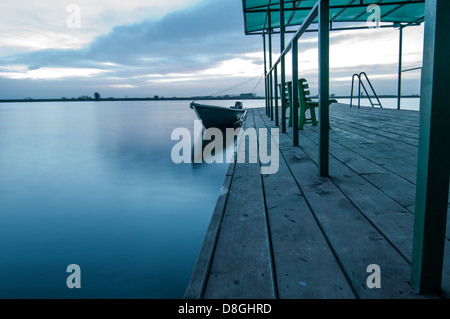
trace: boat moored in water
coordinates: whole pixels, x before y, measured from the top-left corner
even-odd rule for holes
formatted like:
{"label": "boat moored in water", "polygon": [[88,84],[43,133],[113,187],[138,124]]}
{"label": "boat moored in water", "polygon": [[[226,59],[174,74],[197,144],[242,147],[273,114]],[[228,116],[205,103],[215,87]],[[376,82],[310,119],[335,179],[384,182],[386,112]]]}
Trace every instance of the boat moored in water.
{"label": "boat moored in water", "polygon": [[226,107],[221,106],[207,105],[191,102],[190,107],[194,110],[198,117],[202,122],[205,128],[210,128],[214,127],[218,128],[237,127],[241,125],[244,119],[247,110],[243,107],[242,102],[236,102],[234,106]]}

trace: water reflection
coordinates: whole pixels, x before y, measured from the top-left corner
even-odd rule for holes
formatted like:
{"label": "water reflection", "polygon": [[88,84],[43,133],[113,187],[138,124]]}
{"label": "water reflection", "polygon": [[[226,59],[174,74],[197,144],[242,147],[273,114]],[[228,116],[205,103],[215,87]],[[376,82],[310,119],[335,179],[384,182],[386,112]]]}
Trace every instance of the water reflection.
{"label": "water reflection", "polygon": [[236,146],[236,138],[227,138],[226,129],[220,129],[216,128],[212,132],[210,136],[205,137],[205,129],[203,129],[203,133],[193,137],[194,140],[191,149],[191,162],[194,168],[204,167],[213,163],[230,163],[232,157]]}
{"label": "water reflection", "polygon": [[[0,298],[182,298],[199,250],[228,165],[202,165],[200,170],[189,164],[174,164],[169,155],[175,142],[170,139],[172,130],[178,127],[186,127],[193,131],[194,114],[184,102],[87,102],[83,103],[29,103],[0,105],[0,203],[0,252],[2,259],[0,266]],[[73,263],[80,265],[82,273],[82,289],[71,290],[66,287],[66,266]]]}

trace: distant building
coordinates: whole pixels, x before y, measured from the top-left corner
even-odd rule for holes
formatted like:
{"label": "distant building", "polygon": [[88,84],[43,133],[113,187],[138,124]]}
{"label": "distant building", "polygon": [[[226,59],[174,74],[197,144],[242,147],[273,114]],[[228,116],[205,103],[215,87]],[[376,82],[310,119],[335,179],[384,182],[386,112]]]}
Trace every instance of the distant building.
{"label": "distant building", "polygon": [[255,98],[256,96],[256,94],[254,93],[241,93],[239,97],[241,99],[248,99]]}

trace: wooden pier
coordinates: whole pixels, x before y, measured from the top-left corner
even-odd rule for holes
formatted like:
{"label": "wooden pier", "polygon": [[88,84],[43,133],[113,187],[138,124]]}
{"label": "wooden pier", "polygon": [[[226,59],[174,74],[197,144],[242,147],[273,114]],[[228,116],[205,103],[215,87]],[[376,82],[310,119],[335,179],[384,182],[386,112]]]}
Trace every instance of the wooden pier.
{"label": "wooden pier", "polygon": [[[299,147],[292,146],[292,128],[287,128],[288,133],[279,135],[279,171],[274,175],[260,175],[260,163],[230,164],[195,267],[185,294],[187,299],[208,298],[314,299],[431,298],[450,297],[450,263],[449,226],[447,232],[442,291],[441,295],[418,295],[410,285],[417,153],[418,148],[419,112],[414,111],[367,108],[356,109],[342,104],[332,104],[330,108],[330,178],[318,177],[318,126],[306,125],[299,133]],[[244,127],[274,128],[274,122],[268,118],[263,109],[249,109]],[[366,281],[371,274],[367,267],[372,264],[379,265],[381,288],[369,288]]]}

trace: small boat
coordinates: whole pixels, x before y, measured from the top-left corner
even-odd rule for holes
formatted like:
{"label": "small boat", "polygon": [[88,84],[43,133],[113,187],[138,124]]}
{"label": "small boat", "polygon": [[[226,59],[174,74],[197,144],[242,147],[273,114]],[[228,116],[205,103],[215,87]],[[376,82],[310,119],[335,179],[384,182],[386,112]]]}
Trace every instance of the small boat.
{"label": "small boat", "polygon": [[208,105],[199,104],[194,102],[190,102],[190,108],[196,112],[197,116],[202,122],[205,128],[210,128],[214,127],[219,128],[233,127],[237,127],[241,125],[244,119],[247,110],[243,107],[242,102],[236,102],[234,106],[228,107]]}

